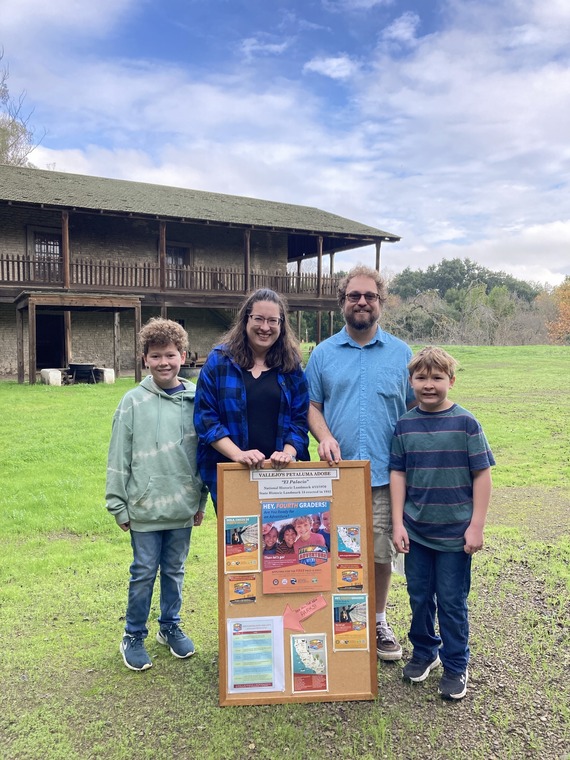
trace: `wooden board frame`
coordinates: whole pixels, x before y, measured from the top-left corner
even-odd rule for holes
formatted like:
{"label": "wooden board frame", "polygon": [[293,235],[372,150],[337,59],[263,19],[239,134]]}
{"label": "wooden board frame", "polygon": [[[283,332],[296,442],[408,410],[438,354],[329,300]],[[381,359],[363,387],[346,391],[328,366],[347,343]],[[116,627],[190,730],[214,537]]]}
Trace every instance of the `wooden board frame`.
{"label": "wooden board frame", "polygon": [[[372,523],[372,499],[370,481],[370,465],[368,461],[341,461],[338,466],[338,479],[332,481],[332,496],[325,497],[330,500],[331,534],[331,551],[329,560],[332,570],[331,591],[266,594],[262,593],[262,572],[255,573],[257,591],[255,603],[235,605],[230,604],[229,582],[226,567],[225,547],[226,543],[225,518],[240,516],[261,515],[261,504],[268,499],[260,499],[257,482],[251,479],[249,469],[243,465],[230,463],[218,465],[218,606],[219,628],[219,686],[221,706],[283,703],[374,700],[378,693],[375,617],[374,557]],[[228,647],[227,620],[273,616],[283,616],[286,605],[296,609],[312,600],[318,594],[322,594],[328,605],[301,622],[306,634],[327,633],[328,691],[294,692],[290,662],[290,640],[294,632],[288,629],[284,630],[284,645],[285,682],[283,691],[234,693],[228,687]],[[336,584],[336,566],[349,560],[338,557],[337,525],[361,525],[361,556],[354,561],[362,565],[363,589],[357,593],[366,594],[368,599],[368,651],[333,651],[332,596],[338,592]],[[330,468],[326,462],[296,462],[279,472],[322,469],[326,473]]]}

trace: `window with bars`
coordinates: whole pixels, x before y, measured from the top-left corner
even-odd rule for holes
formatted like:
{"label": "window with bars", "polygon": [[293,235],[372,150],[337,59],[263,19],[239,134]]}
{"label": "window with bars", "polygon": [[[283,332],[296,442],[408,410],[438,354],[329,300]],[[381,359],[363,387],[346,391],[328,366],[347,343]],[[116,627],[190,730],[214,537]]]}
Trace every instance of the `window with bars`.
{"label": "window with bars", "polygon": [[183,289],[188,288],[187,277],[187,268],[193,263],[190,248],[181,244],[169,243],[166,246],[166,284],[168,288]]}
{"label": "window with bars", "polygon": [[62,275],[62,240],[61,233],[55,231],[37,229],[31,230],[33,243],[33,258],[35,278],[44,282],[59,282]]}

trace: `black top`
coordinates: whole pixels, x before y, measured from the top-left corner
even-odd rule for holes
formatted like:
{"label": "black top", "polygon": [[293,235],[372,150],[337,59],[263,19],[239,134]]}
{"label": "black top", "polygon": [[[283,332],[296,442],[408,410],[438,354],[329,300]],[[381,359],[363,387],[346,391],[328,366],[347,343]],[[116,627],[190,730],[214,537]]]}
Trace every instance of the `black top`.
{"label": "black top", "polygon": [[247,406],[248,444],[249,449],[259,449],[268,459],[276,449],[276,442],[281,399],[281,390],[278,383],[276,367],[261,373],[258,378],[254,378],[250,371],[242,370],[246,392]]}

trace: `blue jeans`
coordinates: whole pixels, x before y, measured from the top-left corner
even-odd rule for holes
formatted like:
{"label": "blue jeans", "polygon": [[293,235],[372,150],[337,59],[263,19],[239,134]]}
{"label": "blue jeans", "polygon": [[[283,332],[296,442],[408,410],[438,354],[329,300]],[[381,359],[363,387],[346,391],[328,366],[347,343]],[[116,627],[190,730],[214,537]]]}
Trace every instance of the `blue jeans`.
{"label": "blue jeans", "polygon": [[147,532],[130,531],[133,559],[130,569],[130,576],[125,632],[132,635],[141,635],[144,639],[148,634],[147,623],[149,615],[153,590],[157,573],[160,567],[160,610],[159,625],[166,626],[180,623],[179,613],[182,601],[182,588],[184,577],[184,564],[188,554],[190,544],[191,528]]}
{"label": "blue jeans", "polygon": [[[405,571],[412,615],[409,639],[413,646],[413,657],[424,660],[433,660],[438,653],[445,668],[453,673],[463,673],[468,666],[470,652],[468,643],[469,631],[467,599],[471,580],[471,556],[462,551],[458,552],[436,551],[414,541],[410,541],[410,551],[405,557]],[[440,636],[435,631],[436,609]]]}

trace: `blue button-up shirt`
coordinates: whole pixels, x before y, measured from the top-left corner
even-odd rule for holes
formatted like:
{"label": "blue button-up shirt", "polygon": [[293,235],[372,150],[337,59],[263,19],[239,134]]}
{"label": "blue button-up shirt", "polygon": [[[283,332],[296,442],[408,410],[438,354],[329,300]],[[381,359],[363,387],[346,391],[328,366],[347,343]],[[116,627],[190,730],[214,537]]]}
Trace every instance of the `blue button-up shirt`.
{"label": "blue button-up shirt", "polygon": [[339,443],[342,460],[370,460],[372,486],[386,485],[389,481],[388,468],[392,435],[397,421],[407,408],[407,404],[414,401],[414,395],[408,380],[407,366],[413,353],[407,344],[378,327],[375,337],[363,347],[350,338],[345,326],[341,331],[318,345],[313,350],[306,368],[310,399],[321,405],[325,420],[333,436]]}

